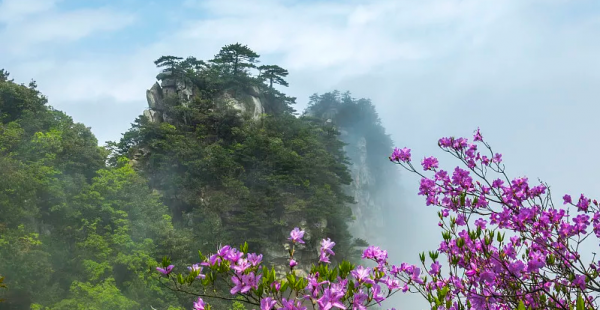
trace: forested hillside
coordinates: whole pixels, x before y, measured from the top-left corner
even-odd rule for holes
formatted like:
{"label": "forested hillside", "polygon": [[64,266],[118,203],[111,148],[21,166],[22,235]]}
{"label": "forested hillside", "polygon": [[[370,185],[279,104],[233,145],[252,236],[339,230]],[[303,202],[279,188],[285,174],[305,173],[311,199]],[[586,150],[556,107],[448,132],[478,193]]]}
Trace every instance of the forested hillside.
{"label": "forested hillside", "polygon": [[[264,260],[278,268],[285,268],[287,252],[282,243],[293,227],[300,226],[307,231],[306,244],[297,255],[303,263],[317,260],[318,240],[325,237],[337,240],[335,260],[355,259],[365,242],[352,236],[350,232],[357,197],[347,190],[354,183],[349,161],[341,137],[342,126],[346,133],[356,124],[368,135],[377,135],[369,146],[377,154],[388,153],[391,142],[382,130],[372,104],[348,105],[368,109],[368,113],[345,108],[329,123],[322,113],[306,113],[298,118],[292,106],[296,101],[276,88],[286,86],[287,71],[277,65],[258,65],[259,54],[240,44],[225,45],[212,60],[163,56],[156,61],[158,82],[147,93],[150,109],[142,114],[120,140],[101,148],[90,129],[51,107],[32,81],[27,87],[10,80],[7,72],[1,70],[0,81],[0,272],[8,288],[0,288],[3,299],[0,309],[188,309],[193,296],[175,294],[158,283],[155,268],[162,257],[169,256],[178,265],[190,265],[198,261],[198,251],[214,252],[220,244],[239,244],[247,241],[251,250],[266,254]],[[229,301],[210,300],[216,309],[240,308]],[[364,131],[368,122],[375,124],[373,131]],[[378,174],[375,154],[370,159]]]}
{"label": "forested hillside", "polygon": [[177,304],[172,295],[157,287],[157,282],[144,272],[155,264],[155,258],[172,251],[180,234],[174,230],[168,210],[147,185],[146,180],[135,172],[130,165],[122,162],[114,167],[106,167],[105,162],[109,153],[98,145],[96,138],[84,125],[76,123],[67,115],[48,106],[46,98],[35,89],[35,82],[25,86],[14,83],[4,70],[0,80],[0,172],[0,271],[8,287],[1,292],[6,302],[0,303],[1,309],[43,309],[41,305],[56,309],[138,309],[151,304],[165,309],[170,304]]}

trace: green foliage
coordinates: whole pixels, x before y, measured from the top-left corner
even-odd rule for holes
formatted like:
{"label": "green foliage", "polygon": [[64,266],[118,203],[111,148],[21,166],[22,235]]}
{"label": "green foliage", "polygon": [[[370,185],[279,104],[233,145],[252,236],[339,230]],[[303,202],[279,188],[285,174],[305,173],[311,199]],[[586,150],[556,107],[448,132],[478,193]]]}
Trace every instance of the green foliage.
{"label": "green foliage", "polygon": [[172,251],[177,239],[168,209],[160,201],[160,197],[148,187],[147,181],[126,164],[110,168],[104,167],[108,151],[98,146],[96,139],[87,127],[73,122],[69,116],[46,105],[46,99],[34,89],[35,83],[30,83],[29,87],[3,79],[0,83],[0,166],[3,177],[0,182],[0,272],[11,289],[1,292],[6,302],[0,305],[0,309],[131,309],[147,308],[151,305],[165,307],[179,303],[176,297],[160,288],[150,267],[156,266],[155,255]]}
{"label": "green foliage", "polygon": [[165,68],[167,70],[171,70],[173,71],[177,69],[180,62],[183,58],[179,57],[171,56],[162,56],[154,62],[156,66],[160,68],[161,67]]}
{"label": "green foliage", "polygon": [[288,75],[288,71],[276,65],[265,65],[257,67],[260,72],[259,78],[269,82],[269,88],[273,88],[273,83],[278,84],[286,87],[290,85],[286,82],[283,78]]}
{"label": "green foliage", "polygon": [[[89,128],[47,105],[47,100],[37,89],[34,80],[27,87],[8,79],[9,73],[0,69],[0,214],[0,288],[6,282],[10,289],[0,291],[5,300],[0,309],[174,309],[191,305],[192,296],[174,294],[159,284],[156,269],[158,259],[168,255],[176,265],[190,265],[198,260],[197,250],[212,252],[220,243],[239,244],[245,241],[253,251],[266,253],[265,260],[274,264],[283,250],[280,243],[296,225],[311,232],[306,245],[296,251],[305,263],[317,260],[318,241],[325,236],[337,240],[335,261],[354,258],[365,241],[353,239],[348,230],[353,199],[344,193],[344,186],[352,182],[347,166],[348,162],[337,127],[309,117],[295,117],[291,106],[296,100],[274,89],[273,84],[286,86],[287,70],[275,65],[259,66],[259,76],[252,76],[251,69],[256,69],[259,55],[244,45],[237,43],[222,48],[215,58],[207,62],[191,57],[162,56],[154,62],[161,71],[157,79],[182,81],[193,88],[194,97],[184,104],[175,96],[166,98],[163,114],[170,116],[168,122],[154,123],[143,117],[138,118],[121,140],[101,148]],[[267,114],[257,120],[223,103],[226,96],[245,103],[252,96],[259,97]],[[211,301],[216,309],[246,309],[239,302]],[[356,109],[374,112],[369,103],[349,101],[346,116]],[[355,120],[345,116],[335,121],[350,123]],[[374,119],[362,118],[365,123],[378,120]]]}
{"label": "green foliage", "polygon": [[237,77],[241,74],[247,74],[247,70],[250,68],[255,68],[255,65],[258,61],[259,55],[246,46],[239,43],[224,46],[211,62],[219,65],[223,71]]}
{"label": "green foliage", "polygon": [[75,280],[70,288],[71,298],[61,300],[61,301],[53,306],[45,309],[52,310],[70,310],[74,309],[81,310],[102,310],[106,309],[127,310],[139,309],[140,305],[136,302],[124,296],[117,286],[113,278],[108,278],[98,284],[82,283]]}
{"label": "green foliage", "polygon": [[[0,82],[3,82],[8,81],[8,79],[10,75],[10,73],[4,69],[0,69]],[[14,80],[9,80],[11,81],[13,81]]]}
{"label": "green foliage", "polygon": [[[169,115],[169,122],[153,123],[143,117],[139,118],[119,142],[112,145],[114,159],[125,156],[135,161],[135,166],[149,181],[151,186],[162,194],[162,201],[171,209],[176,229],[188,231],[193,237],[189,247],[207,251],[213,251],[218,243],[240,243],[246,240],[255,251],[280,251],[279,241],[297,224],[306,221],[314,237],[305,249],[306,255],[316,256],[319,238],[326,236],[336,239],[339,254],[335,259],[354,256],[357,243],[349,234],[347,224],[353,218],[349,206],[353,199],[344,194],[343,187],[351,182],[340,134],[335,128],[316,123],[307,118],[294,117],[289,106],[294,100],[271,88],[273,83],[288,86],[283,79],[288,71],[276,65],[260,66],[261,73],[257,78],[251,77],[246,69],[254,68],[258,55],[245,46],[234,44],[224,47],[209,65],[190,57],[189,63],[199,63],[194,68],[177,57],[163,57],[156,61],[159,66],[187,72],[186,80],[194,82],[196,97],[184,105],[176,100],[171,101],[163,111]],[[257,85],[262,89],[263,103],[270,113],[257,121],[253,121],[229,106],[218,104],[225,94],[237,96],[239,101]],[[267,88],[261,82],[269,82]],[[194,258],[191,254],[188,263]]]}
{"label": "green foliage", "polygon": [[[122,153],[133,158],[141,148],[147,151],[137,158],[137,166],[149,179],[151,185],[163,194],[163,202],[171,208],[178,226],[194,228],[196,245],[201,250],[214,250],[216,242],[207,243],[203,240],[238,243],[247,240],[253,249],[260,250],[276,247],[278,243],[289,231],[291,226],[303,220],[310,223],[324,220],[329,224],[322,231],[315,227],[315,240],[326,234],[335,238],[350,251],[351,243],[346,224],[352,214],[346,203],[353,201],[343,194],[341,186],[352,181],[345,166],[345,159],[337,137],[339,133],[331,128],[324,128],[293,116],[266,117],[260,122],[244,122],[235,110],[226,108],[202,109],[203,102],[197,101],[190,105],[190,110],[203,113],[185,113],[188,117],[185,123],[175,120],[173,124],[153,124],[140,119],[120,144]],[[313,251],[316,243],[307,248]]]}
{"label": "green foliage", "polygon": [[238,301],[234,301],[232,305],[228,310],[247,310],[247,309],[244,304]]}

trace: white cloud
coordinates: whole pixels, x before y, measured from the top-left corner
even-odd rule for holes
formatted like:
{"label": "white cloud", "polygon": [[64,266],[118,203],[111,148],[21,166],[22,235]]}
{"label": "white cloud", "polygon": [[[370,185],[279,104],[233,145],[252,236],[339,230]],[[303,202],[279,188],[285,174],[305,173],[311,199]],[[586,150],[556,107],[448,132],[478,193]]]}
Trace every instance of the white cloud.
{"label": "white cloud", "polygon": [[0,5],[0,24],[4,24],[4,28],[0,32],[0,40],[5,43],[0,46],[0,55],[7,58],[23,59],[44,53],[48,47],[73,42],[100,32],[117,30],[133,23],[135,19],[132,14],[125,14],[109,8],[86,8],[70,10],[60,10],[55,6],[62,0],[4,0]]}
{"label": "white cloud", "polygon": [[[138,81],[147,81],[153,68],[152,61],[162,54],[193,55],[202,58],[210,58],[225,44],[238,41],[248,45],[263,55],[262,61],[276,62],[291,71],[290,81],[303,80],[303,76],[319,75],[323,78],[319,82],[325,90],[346,79],[382,69],[417,61],[442,58],[469,46],[469,39],[479,36],[479,41],[484,40],[485,34],[478,33],[509,8],[509,4],[489,4],[476,0],[458,1],[371,1],[360,3],[347,3],[290,2],[275,0],[252,2],[236,0],[224,1],[186,1],[187,10],[195,9],[211,17],[199,20],[191,19],[183,20],[181,29],[165,36],[161,41],[149,46],[144,46],[129,55],[99,55],[89,52],[79,58],[62,60],[44,71],[39,70],[36,78],[41,84],[60,84],[62,88],[72,89],[55,99],[78,100],[94,94],[114,97],[118,100],[129,101],[144,94]],[[49,17],[27,25],[19,23],[19,29],[8,41],[13,52],[31,52],[30,45],[58,40],[75,40],[101,30],[114,30],[131,22],[131,16],[103,9],[54,14],[63,17],[62,21]],[[298,96],[305,97],[304,91],[300,91]]]}
{"label": "white cloud", "polygon": [[26,18],[35,15],[48,11],[54,8],[57,2],[62,0],[5,0],[0,3],[0,23],[9,23],[21,21]]}
{"label": "white cloud", "polygon": [[36,19],[35,23],[24,23],[14,28],[20,31],[20,38],[28,43],[33,43],[49,42],[57,40],[71,41],[80,39],[89,35],[97,31],[110,31],[119,29],[129,24],[133,21],[133,17],[129,15],[123,14],[110,9],[101,8],[99,9],[83,9],[66,12],[59,14],[46,16]]}

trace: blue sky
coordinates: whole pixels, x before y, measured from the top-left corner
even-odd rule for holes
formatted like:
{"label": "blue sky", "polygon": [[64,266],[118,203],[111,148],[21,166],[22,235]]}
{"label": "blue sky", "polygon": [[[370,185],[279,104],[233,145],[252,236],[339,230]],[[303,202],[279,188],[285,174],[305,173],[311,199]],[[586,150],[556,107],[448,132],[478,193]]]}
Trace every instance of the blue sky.
{"label": "blue sky", "polygon": [[[549,182],[557,195],[585,193],[593,196],[600,187],[599,141],[600,87],[600,0],[368,0],[360,1],[220,0],[152,1],[130,0],[111,1],[89,0],[3,0],[0,5],[0,67],[6,68],[17,81],[26,82],[33,78],[48,97],[50,104],[90,126],[100,141],[115,140],[146,107],[145,90],[153,84],[157,72],[152,62],[162,55],[193,56],[202,59],[211,58],[222,45],[238,42],[247,44],[261,55],[262,62],[278,64],[290,70],[288,94],[298,97],[298,109],[303,110],[310,94],[337,89],[372,99],[380,114],[384,125],[399,146],[410,146],[415,157],[441,154],[436,147],[437,138],[448,135],[470,135],[477,126],[497,151],[502,152],[513,177],[524,175]],[[406,175],[399,198],[400,210],[414,210],[409,220],[399,211],[400,228],[391,252],[402,259],[416,260],[415,252],[436,248],[440,234],[426,225],[435,225],[434,210],[426,208],[417,194],[418,179]],[[442,155],[441,165],[451,169],[456,163]],[[419,240],[404,239],[403,234],[424,238]]]}

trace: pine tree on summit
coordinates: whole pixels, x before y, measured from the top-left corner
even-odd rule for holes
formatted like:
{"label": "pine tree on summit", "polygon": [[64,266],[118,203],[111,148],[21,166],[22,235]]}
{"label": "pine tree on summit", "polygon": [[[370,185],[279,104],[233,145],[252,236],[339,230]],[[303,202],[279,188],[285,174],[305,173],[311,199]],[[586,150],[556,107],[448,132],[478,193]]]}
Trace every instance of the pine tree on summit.
{"label": "pine tree on summit", "polygon": [[180,63],[180,65],[184,71],[189,72],[198,72],[206,69],[207,68],[207,64],[203,60],[199,60],[196,58],[191,56],[189,57],[188,57]]}
{"label": "pine tree on summit", "polygon": [[241,45],[240,43],[237,43],[224,46],[211,62],[217,64],[224,65],[226,69],[230,69],[233,76],[236,76],[250,68],[256,68],[255,63],[257,63],[260,56],[245,45]]}
{"label": "pine tree on summit", "polygon": [[161,73],[156,77],[161,80],[167,76],[171,76],[179,78],[184,78],[184,73],[181,68],[181,64],[183,59],[183,57],[170,56],[162,56],[154,62],[156,66],[163,69]]}
{"label": "pine tree on summit", "polygon": [[273,89],[273,83],[278,84],[287,87],[290,85],[283,78],[288,75],[288,71],[276,65],[264,65],[257,68],[260,72],[259,76],[262,80],[269,81],[269,88]]}
{"label": "pine tree on summit", "polygon": [[172,71],[177,70],[176,69],[183,58],[182,57],[170,56],[162,56],[154,62],[157,67],[162,68],[166,68],[163,70],[170,70]]}

